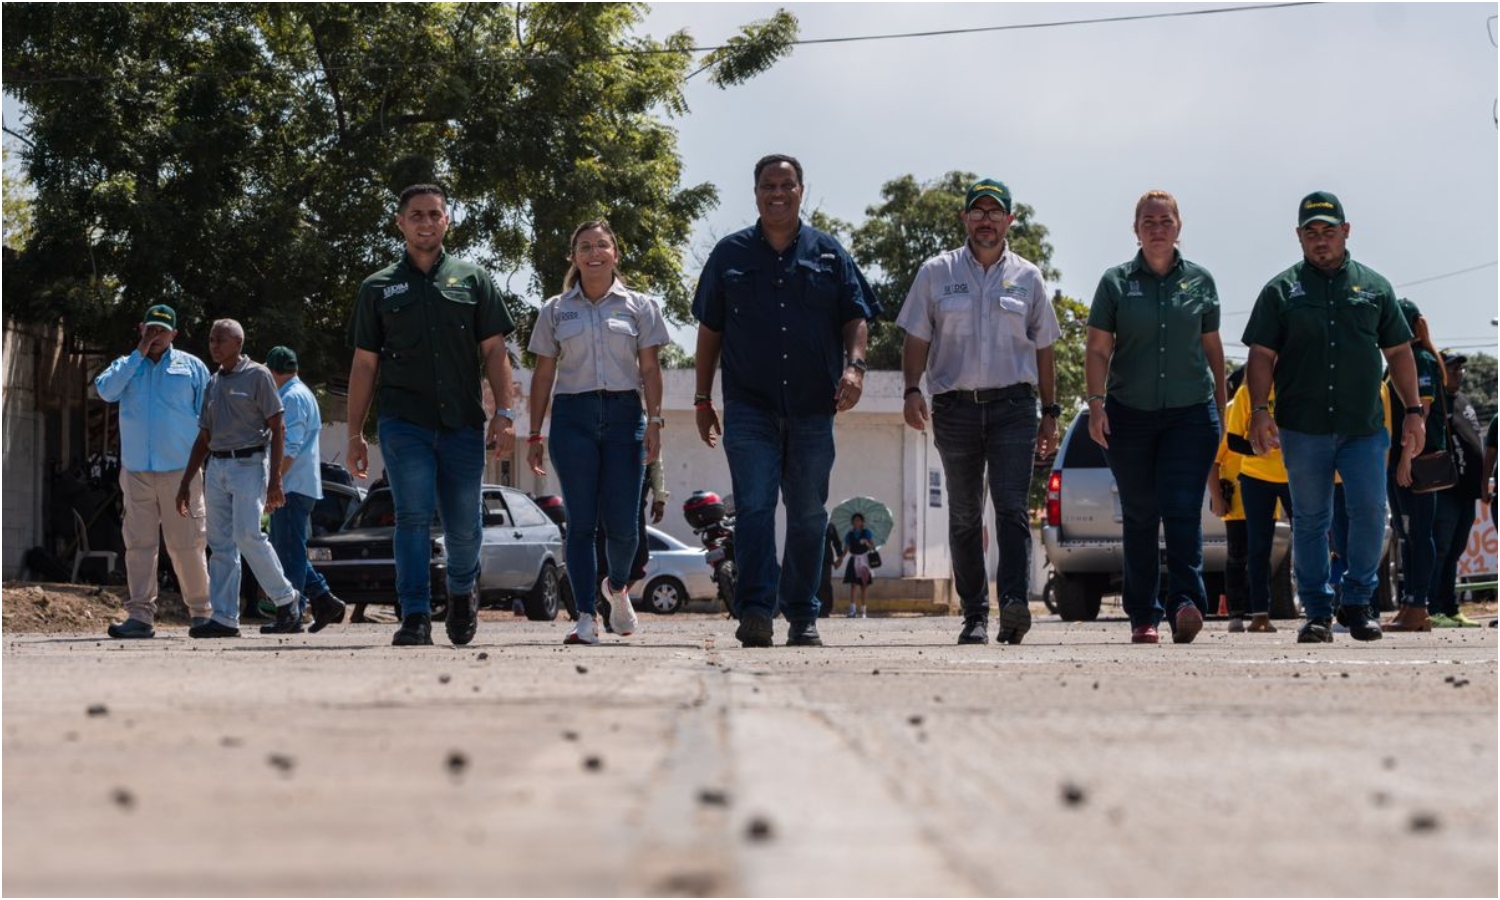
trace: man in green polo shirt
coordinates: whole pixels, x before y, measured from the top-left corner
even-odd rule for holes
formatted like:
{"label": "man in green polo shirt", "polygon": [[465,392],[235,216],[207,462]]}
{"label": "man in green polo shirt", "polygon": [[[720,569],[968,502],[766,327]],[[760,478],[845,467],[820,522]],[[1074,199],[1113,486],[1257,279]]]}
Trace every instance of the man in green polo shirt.
{"label": "man in green polo shirt", "polygon": [[[406,241],[403,259],[364,280],[350,322],[350,342],[354,349],[348,392],[349,436],[346,466],[360,478],[368,477],[368,456],[362,428],[378,383],[380,441],[396,511],[394,550],[398,598],[403,621],[394,638],[395,646],[431,645],[430,527],[436,510],[444,527],[449,605],[446,630],[454,645],[468,644],[476,633],[481,532],[480,495],[487,439],[498,458],[508,455],[514,447],[513,415],[509,407],[511,368],[505,342],[514,325],[488,274],[475,265],[448,256],[441,247],[449,222],[444,188],[420,183],[402,191],[395,222]],[[480,366],[500,407],[487,424],[481,396]]]}
{"label": "man in green polo shirt", "polygon": [[[1425,435],[1409,332],[1392,287],[1383,276],[1351,259],[1345,247],[1350,228],[1338,197],[1322,191],[1307,195],[1299,205],[1297,233],[1305,259],[1271,280],[1261,291],[1242,339],[1250,349],[1246,380],[1252,409],[1249,439],[1257,453],[1281,447],[1294,507],[1294,567],[1306,622],[1297,635],[1300,643],[1332,642],[1334,610],[1327,537],[1332,516],[1334,472],[1342,478],[1349,521],[1347,557],[1337,618],[1355,640],[1378,640],[1383,634],[1368,605],[1375,589],[1386,520],[1386,461],[1390,438],[1384,427],[1380,393],[1383,357],[1406,408],[1402,443],[1420,448]],[[1273,378],[1277,399],[1274,420],[1267,406]]]}

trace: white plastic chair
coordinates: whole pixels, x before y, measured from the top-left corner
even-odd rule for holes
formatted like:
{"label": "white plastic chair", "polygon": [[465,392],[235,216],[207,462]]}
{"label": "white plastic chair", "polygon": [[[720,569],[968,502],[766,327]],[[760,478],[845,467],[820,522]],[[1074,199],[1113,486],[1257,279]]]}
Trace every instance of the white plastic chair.
{"label": "white plastic chair", "polygon": [[79,570],[84,560],[90,558],[103,558],[107,567],[106,576],[114,571],[116,567],[117,553],[110,551],[94,551],[89,548],[89,544],[86,525],[76,508],[72,513],[75,524],[75,532],[77,547],[75,554],[71,578],[71,583],[77,583]]}

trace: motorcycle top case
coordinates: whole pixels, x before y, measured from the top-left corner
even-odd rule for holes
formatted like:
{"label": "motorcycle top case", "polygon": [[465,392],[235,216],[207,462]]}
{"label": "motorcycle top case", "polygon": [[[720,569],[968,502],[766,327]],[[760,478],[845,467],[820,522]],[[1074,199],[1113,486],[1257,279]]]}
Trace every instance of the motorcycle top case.
{"label": "motorcycle top case", "polygon": [[712,492],[699,491],[695,493],[684,502],[683,509],[685,519],[693,529],[701,529],[724,519],[726,515],[726,508],[720,497]]}

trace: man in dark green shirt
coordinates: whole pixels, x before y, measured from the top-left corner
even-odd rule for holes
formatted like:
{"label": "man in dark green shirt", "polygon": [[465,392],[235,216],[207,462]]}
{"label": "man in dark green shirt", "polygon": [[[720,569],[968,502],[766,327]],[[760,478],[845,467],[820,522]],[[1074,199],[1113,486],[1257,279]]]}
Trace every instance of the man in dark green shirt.
{"label": "man in dark green shirt", "polygon": [[448,256],[441,245],[449,223],[445,191],[437,185],[413,185],[402,192],[395,221],[406,242],[402,260],[364,280],[349,324],[354,356],[349,379],[347,467],[360,478],[368,477],[368,456],[362,428],[378,383],[380,441],[396,511],[394,550],[398,599],[403,620],[393,645],[431,645],[430,527],[436,510],[444,527],[449,607],[446,632],[455,645],[467,644],[474,636],[477,619],[479,552],[481,537],[480,494],[485,458],[487,416],[482,403],[480,365],[499,408],[488,422],[488,440],[498,458],[510,454],[514,444],[513,415],[509,407],[511,371],[505,340],[514,325],[489,276],[477,266]]}
{"label": "man in dark green shirt", "polygon": [[[1350,229],[1339,199],[1329,192],[1314,192],[1299,203],[1297,232],[1305,259],[1271,280],[1261,291],[1242,339],[1250,349],[1246,378],[1252,410],[1249,440],[1258,453],[1280,446],[1295,507],[1293,563],[1306,622],[1298,636],[1299,643],[1331,642],[1334,611],[1327,537],[1332,515],[1335,472],[1342,478],[1349,523],[1347,554],[1337,619],[1356,640],[1370,641],[1383,635],[1368,605],[1375,589],[1386,520],[1386,459],[1390,438],[1383,426],[1380,392],[1383,360],[1407,409],[1401,439],[1415,448],[1423,445],[1424,426],[1408,329],[1385,277],[1351,259],[1345,246]],[[1267,405],[1273,377],[1277,399],[1274,420]]]}

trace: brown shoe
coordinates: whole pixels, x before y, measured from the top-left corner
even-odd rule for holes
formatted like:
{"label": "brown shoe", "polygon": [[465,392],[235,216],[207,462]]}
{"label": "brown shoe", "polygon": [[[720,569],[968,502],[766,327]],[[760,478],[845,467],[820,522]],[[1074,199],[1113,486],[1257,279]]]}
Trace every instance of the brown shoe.
{"label": "brown shoe", "polygon": [[1278,630],[1271,622],[1269,614],[1254,614],[1251,618],[1250,622],[1246,629],[1247,632],[1264,633],[1274,633]]}
{"label": "brown shoe", "polygon": [[1430,632],[1432,627],[1428,610],[1422,607],[1408,606],[1402,605],[1390,621],[1382,627],[1382,631],[1407,632]]}

